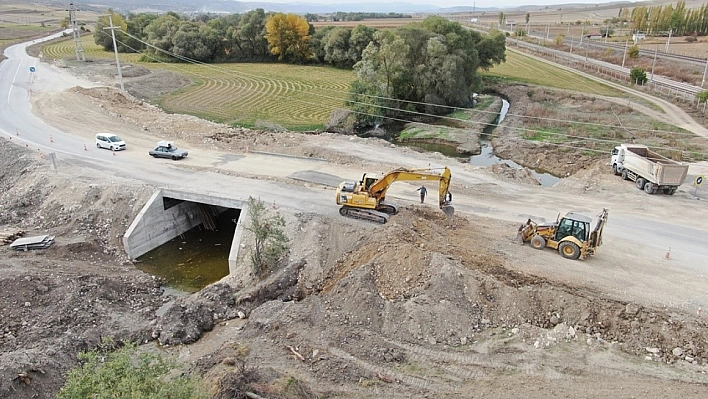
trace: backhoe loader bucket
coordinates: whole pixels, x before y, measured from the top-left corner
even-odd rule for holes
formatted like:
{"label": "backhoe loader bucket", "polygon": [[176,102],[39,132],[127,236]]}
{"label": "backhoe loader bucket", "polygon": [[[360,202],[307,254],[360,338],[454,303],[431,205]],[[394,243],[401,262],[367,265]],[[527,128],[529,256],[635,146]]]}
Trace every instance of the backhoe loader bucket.
{"label": "backhoe loader bucket", "polygon": [[448,219],[452,219],[453,218],[455,209],[454,208],[452,205],[443,205],[441,208],[448,218]]}

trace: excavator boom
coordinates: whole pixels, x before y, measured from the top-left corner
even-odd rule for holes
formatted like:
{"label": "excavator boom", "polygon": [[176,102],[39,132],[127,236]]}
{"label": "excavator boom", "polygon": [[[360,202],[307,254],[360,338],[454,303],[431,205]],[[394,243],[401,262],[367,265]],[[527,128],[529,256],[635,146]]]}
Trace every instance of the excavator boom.
{"label": "excavator boom", "polygon": [[439,207],[450,217],[454,216],[454,208],[445,201],[450,186],[451,172],[447,166],[441,172],[434,168],[411,169],[401,168],[393,170],[380,177],[374,177],[366,173],[359,182],[342,182],[337,189],[337,204],[341,205],[340,214],[350,217],[368,220],[384,224],[388,219],[388,214],[397,214],[397,207],[392,204],[385,203],[386,192],[393,183],[400,180],[411,181],[430,181],[439,182]]}

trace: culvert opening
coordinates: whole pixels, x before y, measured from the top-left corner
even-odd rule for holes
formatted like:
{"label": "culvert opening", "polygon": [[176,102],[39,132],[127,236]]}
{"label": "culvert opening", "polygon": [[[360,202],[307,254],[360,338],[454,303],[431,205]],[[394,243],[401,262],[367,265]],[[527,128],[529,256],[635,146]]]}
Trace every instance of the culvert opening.
{"label": "culvert opening", "polygon": [[166,287],[190,293],[199,291],[206,286],[219,280],[229,274],[229,256],[238,221],[241,215],[241,209],[223,207],[201,203],[192,203],[182,200],[164,197],[163,201],[164,211],[182,203],[188,203],[190,210],[187,217],[200,219],[201,223],[138,257],[137,267],[144,272],[163,278]]}

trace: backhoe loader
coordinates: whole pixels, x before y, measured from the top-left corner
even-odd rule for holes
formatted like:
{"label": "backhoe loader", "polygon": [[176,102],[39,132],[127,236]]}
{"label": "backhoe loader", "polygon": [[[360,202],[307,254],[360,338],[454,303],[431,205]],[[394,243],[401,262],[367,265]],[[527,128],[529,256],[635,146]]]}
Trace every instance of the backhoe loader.
{"label": "backhoe loader", "polygon": [[338,186],[336,194],[336,203],[342,206],[339,211],[342,216],[361,219],[383,224],[387,222],[390,215],[398,214],[398,208],[393,204],[385,202],[386,193],[392,183],[398,180],[417,181],[439,181],[439,206],[450,219],[454,214],[454,209],[446,199],[450,183],[451,175],[449,168],[445,167],[440,174],[436,168],[407,169],[403,168],[396,169],[381,176],[377,174],[365,173],[360,181],[344,181]]}
{"label": "backhoe loader", "polygon": [[517,236],[521,243],[530,242],[532,247],[539,250],[548,247],[558,250],[563,257],[569,259],[584,259],[595,254],[596,250],[602,243],[602,233],[608,217],[608,209],[603,209],[598,218],[595,228],[591,232],[590,227],[592,219],[586,216],[571,212],[553,223],[545,224],[538,224],[530,219],[524,224],[519,227]]}

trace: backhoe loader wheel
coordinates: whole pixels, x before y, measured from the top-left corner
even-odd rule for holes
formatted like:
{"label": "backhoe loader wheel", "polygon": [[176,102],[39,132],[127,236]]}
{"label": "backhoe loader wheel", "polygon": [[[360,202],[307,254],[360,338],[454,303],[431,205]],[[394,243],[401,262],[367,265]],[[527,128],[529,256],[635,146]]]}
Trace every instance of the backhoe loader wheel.
{"label": "backhoe loader wheel", "polygon": [[533,248],[541,250],[541,249],[545,248],[546,244],[546,242],[544,238],[539,235],[535,235],[531,240],[530,243]]}
{"label": "backhoe loader wheel", "polygon": [[580,249],[577,244],[569,241],[565,241],[560,244],[558,249],[561,255],[565,258],[574,260],[579,258],[580,254]]}

